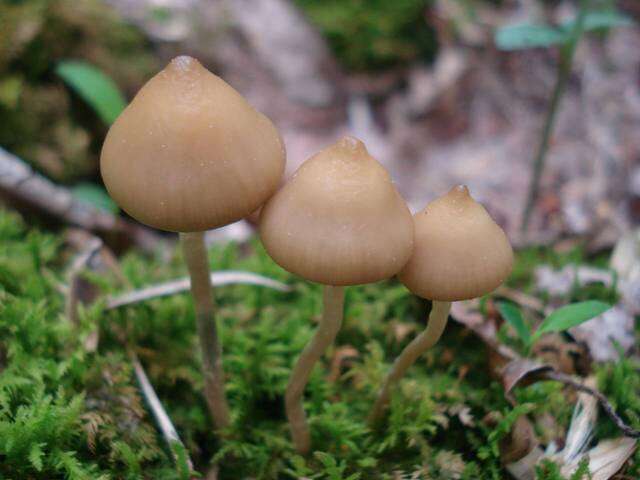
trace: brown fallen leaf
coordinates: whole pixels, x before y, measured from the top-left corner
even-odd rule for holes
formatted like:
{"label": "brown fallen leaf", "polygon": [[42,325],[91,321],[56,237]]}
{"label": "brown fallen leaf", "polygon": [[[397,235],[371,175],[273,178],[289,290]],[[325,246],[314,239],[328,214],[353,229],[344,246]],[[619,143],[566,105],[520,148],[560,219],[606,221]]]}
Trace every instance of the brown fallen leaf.
{"label": "brown fallen leaf", "polygon": [[337,348],[336,349],[331,361],[330,371],[327,377],[327,382],[334,383],[339,379],[342,367],[345,362],[350,359],[356,358],[360,355],[357,349],[350,345],[345,345]]}
{"label": "brown fallen leaf", "polygon": [[401,343],[409,334],[416,330],[416,325],[407,323],[399,322],[394,322],[392,325],[392,329],[394,338],[397,343]]}
{"label": "brown fallen leaf", "polygon": [[553,366],[542,364],[534,360],[522,358],[523,359],[514,360],[506,365],[502,372],[502,381],[505,391],[505,396],[510,396],[513,389],[517,386],[525,386],[534,383],[542,378],[542,374],[553,371]]}
{"label": "brown fallen leaf", "polygon": [[525,457],[534,449],[538,447],[539,443],[532,424],[526,415],[521,415],[515,422],[510,432],[499,443],[501,461],[505,464],[513,463]]}
{"label": "brown fallen leaf", "polygon": [[569,374],[573,374],[578,373],[584,375],[589,373],[591,360],[588,352],[585,346],[577,343],[568,341],[560,334],[551,333],[543,336],[534,344],[532,351],[534,357],[539,358],[542,363],[552,365],[554,369]]}

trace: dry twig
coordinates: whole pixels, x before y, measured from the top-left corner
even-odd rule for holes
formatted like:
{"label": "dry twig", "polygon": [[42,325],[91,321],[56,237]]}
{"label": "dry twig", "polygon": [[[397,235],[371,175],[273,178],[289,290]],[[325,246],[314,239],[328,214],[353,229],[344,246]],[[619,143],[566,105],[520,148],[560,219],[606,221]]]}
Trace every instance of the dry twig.
{"label": "dry twig", "polygon": [[640,438],[640,432],[632,427],[626,424],[622,418],[618,415],[606,396],[599,391],[575,380],[572,376],[556,371],[550,371],[543,374],[543,378],[560,382],[566,385],[570,386],[578,391],[583,392],[596,398],[605,412],[616,425],[621,430],[625,436],[632,438]]}
{"label": "dry twig", "polygon": [[172,447],[176,443],[180,445],[187,456],[186,461],[191,473],[193,470],[193,465],[186,448],[180,438],[169,416],[160,401],[152,385],[149,380],[143,367],[134,351],[130,349],[129,354],[139,386],[150,410],[170,450],[174,456],[174,460],[178,461]]}
{"label": "dry twig", "polygon": [[[190,282],[188,278],[184,278],[159,284],[107,298],[107,310],[113,309],[158,298],[172,295],[188,291],[190,287]],[[283,292],[291,291],[291,287],[281,282],[259,275],[248,272],[228,270],[230,271],[220,271],[211,273],[211,281],[213,286],[218,286],[234,284],[250,284],[274,289]]]}
{"label": "dry twig", "polygon": [[21,207],[41,212],[66,224],[74,225],[93,232],[124,235],[145,250],[151,250],[157,243],[157,237],[149,230],[120,218],[110,213],[97,209],[91,205],[76,198],[67,188],[57,185],[38,173],[16,156],[0,148],[0,197],[16,204]]}

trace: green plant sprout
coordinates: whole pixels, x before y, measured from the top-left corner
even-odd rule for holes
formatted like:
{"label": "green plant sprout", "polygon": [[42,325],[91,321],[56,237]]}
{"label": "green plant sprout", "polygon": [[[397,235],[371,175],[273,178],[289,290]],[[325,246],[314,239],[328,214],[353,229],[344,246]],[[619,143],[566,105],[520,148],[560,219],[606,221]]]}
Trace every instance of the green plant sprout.
{"label": "green plant sprout", "polygon": [[67,60],[58,63],[55,70],[56,74],[81,96],[94,110],[106,125],[111,125],[125,108],[127,103],[125,98],[115,82],[111,78],[98,68],[84,61]]}
{"label": "green plant sprout", "polygon": [[527,230],[532,212],[538,198],[541,179],[559,107],[565,92],[572,68],[575,52],[580,40],[585,32],[601,30],[634,24],[631,19],[611,7],[592,9],[593,0],[580,0],[578,13],[575,19],[557,26],[527,23],[503,27],[497,30],[495,37],[496,46],[501,50],[510,51],[558,46],[560,55],[555,85],[546,115],[538,146],[532,166],[532,172],[523,213],[521,228],[523,232]]}
{"label": "green plant sprout", "polygon": [[526,322],[521,311],[515,304],[508,302],[498,302],[497,306],[500,313],[506,322],[512,326],[526,353],[526,355],[530,355],[532,346],[546,333],[557,332],[563,332],[590,320],[602,314],[611,308],[611,305],[600,301],[591,300],[570,304],[562,307],[556,310],[547,316],[534,331]]}

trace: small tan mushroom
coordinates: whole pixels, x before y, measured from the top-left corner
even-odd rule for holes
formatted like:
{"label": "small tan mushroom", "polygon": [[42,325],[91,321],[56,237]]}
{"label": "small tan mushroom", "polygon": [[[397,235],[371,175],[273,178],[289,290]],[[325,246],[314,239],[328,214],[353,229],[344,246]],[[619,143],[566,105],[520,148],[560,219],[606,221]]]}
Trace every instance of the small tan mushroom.
{"label": "small tan mushroom", "polygon": [[302,403],[302,396],[313,367],[326,349],[334,340],[342,322],[344,294],[344,286],[374,282],[394,276],[409,259],[413,246],[413,221],[406,204],[395,188],[388,173],[367,151],[363,143],[352,137],[346,137],[306,161],[288,182],[263,208],[260,221],[260,236],[269,255],[283,268],[308,280],[324,284],[324,313],[316,334],[302,353],[292,373],[285,397],[286,411],[291,427],[294,444],[300,453],[307,453],[310,448],[310,434]]}
{"label": "small tan mushroom", "polygon": [[242,219],[257,210],[277,189],[285,167],[284,145],[276,128],[267,117],[253,109],[240,94],[221,79],[204,68],[195,58],[181,56],[172,60],[167,67],[147,82],[109,130],[101,153],[101,174],[111,196],[127,213],[139,221],[158,229],[177,232],[194,232],[217,228]]}
{"label": "small tan mushroom", "polygon": [[221,351],[213,315],[213,302],[208,260],[203,231],[222,226],[244,218],[261,206],[277,190],[285,165],[285,152],[279,133],[269,119],[252,108],[239,93],[191,57],[181,56],[172,60],[167,67],[146,83],[111,127],[103,145],[100,164],[103,180],[111,196],[126,212],[140,222],[162,230],[179,232],[191,280],[191,291],[194,298],[198,332],[202,352],[206,399],[216,426],[221,429],[229,425],[229,413],[224,391]]}
{"label": "small tan mushroom", "polygon": [[389,401],[390,387],[399,380],[420,355],[438,341],[446,325],[451,302],[479,297],[492,291],[504,281],[512,270],[513,252],[506,234],[493,220],[483,207],[471,197],[466,186],[459,185],[453,188],[445,195],[428,204],[424,210],[415,214],[415,244],[413,254],[398,276],[411,292],[421,297],[432,300],[432,307],[427,328],[407,346],[396,360],[384,383],[369,418],[373,423],[380,418]]}

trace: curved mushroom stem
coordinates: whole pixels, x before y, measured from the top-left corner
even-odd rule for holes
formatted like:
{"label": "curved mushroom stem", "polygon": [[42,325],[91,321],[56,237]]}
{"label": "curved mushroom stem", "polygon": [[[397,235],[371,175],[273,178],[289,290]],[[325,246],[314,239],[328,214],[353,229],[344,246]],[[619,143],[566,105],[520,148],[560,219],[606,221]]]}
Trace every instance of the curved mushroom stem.
{"label": "curved mushroom stem", "polygon": [[420,355],[433,346],[440,338],[446,326],[448,318],[451,302],[433,301],[428,323],[426,329],[409,343],[396,359],[391,370],[388,374],[375,402],[369,417],[369,422],[372,424],[376,423],[381,417],[390,400],[391,386],[402,377],[411,365],[413,365]]}
{"label": "curved mushroom stem", "polygon": [[225,429],[230,423],[229,410],[224,391],[224,375],[222,363],[222,351],[218,336],[216,323],[213,312],[214,305],[207,253],[204,241],[204,232],[191,232],[189,233],[180,233],[181,242],[191,281],[191,291],[195,305],[197,329],[202,357],[206,401],[215,425],[217,429]]}
{"label": "curved mushroom stem", "polygon": [[344,300],[344,287],[325,286],[323,296],[323,314],[315,335],[302,352],[294,368],[286,391],[285,400],[286,415],[289,421],[294,446],[300,454],[307,454],[311,447],[311,437],[303,405],[303,394],[314,365],[318,361],[329,345],[333,343],[342,323]]}

